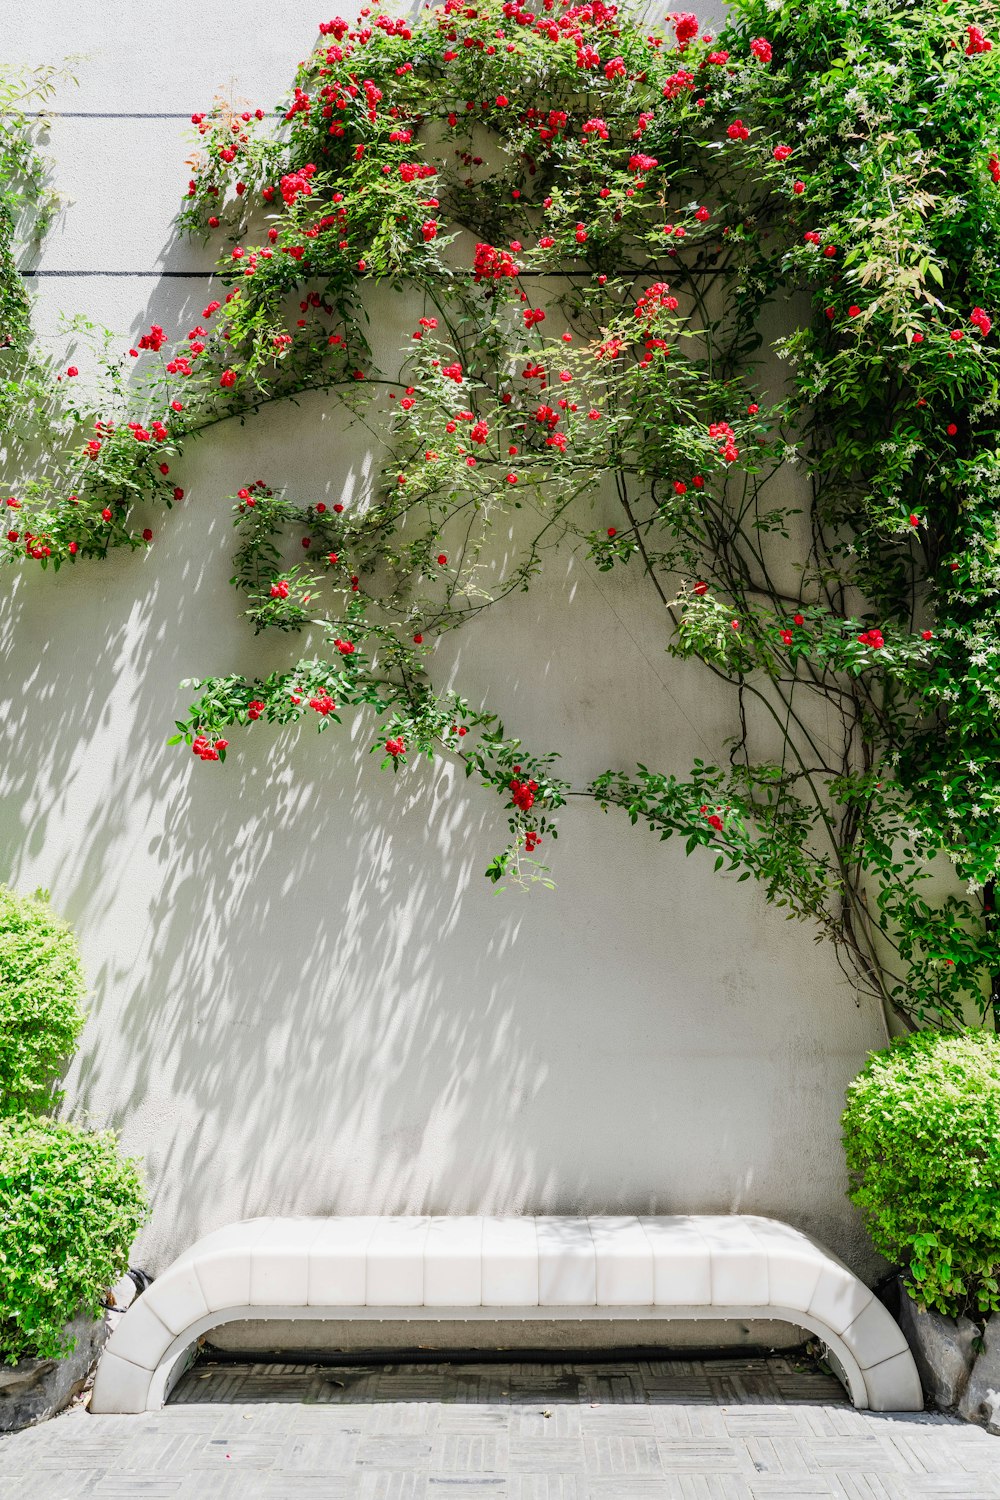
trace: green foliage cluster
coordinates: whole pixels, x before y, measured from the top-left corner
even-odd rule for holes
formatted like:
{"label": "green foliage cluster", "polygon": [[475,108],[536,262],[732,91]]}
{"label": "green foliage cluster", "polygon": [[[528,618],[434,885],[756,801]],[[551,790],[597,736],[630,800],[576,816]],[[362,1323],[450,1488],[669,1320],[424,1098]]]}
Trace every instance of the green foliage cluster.
{"label": "green foliage cluster", "polygon": [[[991,44],[998,1],[882,0],[735,0],[719,37],[681,14],[662,32],[602,1],[565,7],[447,3],[409,18],[373,6],[362,22],[327,22],[275,117],[220,104],[195,119],[201,149],[180,221],[186,231],[221,235],[217,292],[186,336],[153,326],[130,355],[87,371],[103,394],[89,410],[66,372],[49,472],[22,487],[7,556],[53,568],[152,540],[140,503],[179,501],[173,465],[193,437],[273,403],[323,391],[375,434],[382,463],[368,492],[347,506],[287,496],[278,482],[233,482],[238,585],[253,627],[308,635],[305,654],[269,676],[203,680],[177,734],[205,762],[225,759],[232,731],[312,719],[323,730],[357,708],[373,718],[372,750],[396,771],[420,756],[450,755],[502,800],[510,838],[488,867],[492,879],[545,877],[535,853],[570,795],[588,797],[762,885],[788,916],[815,921],[862,983],[907,1025],[960,1025],[967,1015],[1000,1016],[996,915],[1000,632],[1000,346],[991,324],[1000,310],[1000,48]],[[433,644],[515,591],[528,590],[562,547],[608,575],[640,572],[667,651],[696,658],[734,693],[734,739],[717,765],[612,767],[582,786],[557,775],[557,751],[528,749],[491,712],[433,684]],[[377,362],[368,338],[373,293],[402,292],[423,310],[397,356]],[[927,882],[935,860],[956,872],[942,896]]]}
{"label": "green foliage cluster", "polygon": [[133,1162],[120,1156],[115,1136],[109,1132],[88,1133],[72,1125],[22,1116],[0,1119],[0,1355],[11,1365],[24,1357],[56,1357],[69,1352],[64,1326],[80,1314],[99,1315],[101,1292],[121,1276],[127,1267],[127,1253],[145,1216],[145,1197]]}
{"label": "green foliage cluster", "polygon": [[80,1314],[98,1314],[102,1294],[126,1270],[128,1251],[145,1215],[146,1198],[135,1161],[121,1157],[111,1132],[93,1133],[34,1113],[59,1102],[52,1080],[73,1049],[85,1018],[80,1006],[85,986],[75,935],[39,895],[28,899],[0,886],[0,1358],[12,1364],[24,1357],[51,1357],[70,1352],[64,1326]]}
{"label": "green foliage cluster", "polygon": [[24,897],[0,886],[0,1115],[10,1115],[22,1109],[39,1109],[56,1103],[52,1084],[72,1050],[85,1020],[80,1004],[86,989],[76,938],[68,926],[54,915],[47,903],[38,897]]}
{"label": "green foliage cluster", "polygon": [[906,1282],[915,1300],[948,1316],[1000,1312],[1000,1039],[984,1031],[948,1034],[925,1031],[894,1043],[887,1051],[875,1053],[849,1088],[843,1126],[852,1201],[864,1210],[875,1248],[903,1267]]}

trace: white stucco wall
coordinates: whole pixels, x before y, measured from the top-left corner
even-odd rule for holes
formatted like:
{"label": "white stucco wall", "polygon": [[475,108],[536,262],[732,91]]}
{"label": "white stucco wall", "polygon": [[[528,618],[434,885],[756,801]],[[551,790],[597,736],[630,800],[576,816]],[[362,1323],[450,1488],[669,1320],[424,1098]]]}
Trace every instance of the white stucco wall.
{"label": "white stucco wall", "polygon": [[[154,548],[50,576],[7,573],[0,608],[3,707],[0,728],[0,875],[25,890],[42,884],[79,930],[93,990],[92,1013],[69,1078],[67,1109],[76,1118],[119,1128],[126,1149],[144,1156],[155,1207],[137,1258],[155,1270],[200,1232],[234,1218],[268,1212],[765,1211],[817,1232],[864,1272],[874,1264],[845,1196],[838,1124],[844,1086],[883,1031],[808,928],[784,922],[753,888],[713,875],[710,857],[694,858],[584,804],[567,809],[552,857],[557,890],[497,895],[480,876],[505,827],[497,801],[445,768],[380,775],[361,732],[239,735],[227,766],[205,766],[163,743],[187,701],[180,678],[253,667],[259,653],[228,583],[232,537],[226,494],[260,473],[314,499],[352,487],[337,424],[316,404],[221,430],[177,469],[189,499],[156,519]],[[570,565],[466,632],[438,663],[535,745],[562,747],[576,777],[637,761],[683,772],[693,756],[717,757],[733,711],[696,666],[672,662],[642,588]],[[254,103],[273,104],[322,19],[312,0],[247,0],[236,10],[215,0],[77,7],[62,0],[0,1],[6,49],[31,63],[80,52],[79,87],[60,96],[66,111],[190,114],[229,83]],[[81,311],[132,338],[154,320],[173,330],[191,327],[207,296],[207,282],[75,273],[206,268],[210,252],[174,240],[170,219],[187,179],[185,119],[63,118],[51,130],[58,182],[72,200],[38,265],[75,274],[38,280],[38,328],[52,331],[59,310]],[[263,646],[278,662],[287,641]]]}

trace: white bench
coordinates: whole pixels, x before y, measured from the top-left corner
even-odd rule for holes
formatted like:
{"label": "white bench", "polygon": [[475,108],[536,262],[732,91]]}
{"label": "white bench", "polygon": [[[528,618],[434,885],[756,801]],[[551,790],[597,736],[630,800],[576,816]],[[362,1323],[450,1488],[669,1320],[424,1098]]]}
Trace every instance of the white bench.
{"label": "white bench", "polygon": [[922,1410],[921,1386],[906,1340],[889,1312],[845,1265],[815,1240],[783,1223],[753,1216],[551,1217],[378,1217],[264,1218],[230,1225],[198,1240],[130,1306],[111,1335],[98,1367],[90,1408],[93,1412],[139,1412],[158,1409],[191,1360],[199,1336],[225,1323],[245,1319],[428,1320],[777,1319],[805,1328],[822,1340],[856,1407],[883,1410]]}

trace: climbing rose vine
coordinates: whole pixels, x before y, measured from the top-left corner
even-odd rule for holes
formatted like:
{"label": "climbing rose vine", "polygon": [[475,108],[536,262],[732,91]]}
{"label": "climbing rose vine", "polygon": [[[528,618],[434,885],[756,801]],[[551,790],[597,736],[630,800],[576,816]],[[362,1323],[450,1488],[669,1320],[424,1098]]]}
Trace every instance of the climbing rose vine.
{"label": "climbing rose vine", "polygon": [[[215,236],[218,286],[192,330],[152,328],[121,360],[108,357],[100,411],[74,395],[84,359],[60,372],[62,462],[8,499],[8,557],[53,567],[156,541],[147,506],[185,501],[175,460],[212,425],[321,390],[379,434],[381,468],[369,492],[346,505],[288,493],[276,474],[233,483],[236,577],[254,629],[306,634],[310,653],[265,677],[202,680],[177,736],[202,762],[220,762],[270,725],[312,721],[321,732],[363,709],[382,763],[401,773],[419,756],[449,755],[499,795],[510,837],[488,868],[492,879],[536,877],[566,798],[581,794],[761,885],[790,916],[815,920],[864,985],[908,1025],[1000,1012],[994,892],[998,866],[998,353],[1000,186],[996,5],[736,1],[720,36],[683,12],[655,31],[609,4],[446,3],[412,17],[371,6],[355,22],[328,20],[277,112],[219,104],[193,118],[199,145],[180,219],[185,232]],[[434,642],[532,581],[567,546],[605,574],[641,573],[668,652],[697,659],[734,692],[734,740],[718,765],[612,768],[584,787],[560,777],[556,747],[528,748],[484,709],[433,683]],[[399,357],[376,361],[366,333],[373,296],[403,294],[414,315]],[[951,883],[928,882],[936,861],[954,868]]]}
{"label": "climbing rose vine", "polygon": [[30,304],[17,264],[19,252],[38,247],[60,204],[49,184],[47,159],[44,150],[49,125],[45,110],[60,83],[74,82],[68,66],[44,65],[32,70],[0,65],[0,439],[10,456],[9,440],[12,430],[24,429],[26,417],[36,439],[46,431],[51,371],[31,343]]}

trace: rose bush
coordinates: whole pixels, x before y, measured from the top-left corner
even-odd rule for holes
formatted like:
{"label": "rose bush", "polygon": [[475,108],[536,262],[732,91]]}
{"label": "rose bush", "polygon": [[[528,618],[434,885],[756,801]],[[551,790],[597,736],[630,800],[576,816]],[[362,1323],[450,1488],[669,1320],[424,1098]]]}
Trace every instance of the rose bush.
{"label": "rose bush", "polygon": [[[276,115],[221,105],[194,117],[200,148],[181,218],[185,231],[220,235],[219,290],[186,334],[155,326],[106,371],[102,409],[87,411],[67,366],[60,381],[62,463],[9,497],[8,557],[53,567],[154,540],[137,506],[184,499],[171,469],[185,444],[217,423],[316,390],[360,413],[384,442],[378,481],[362,506],[288,497],[275,476],[234,486],[238,581],[255,630],[308,631],[312,653],[263,678],[202,681],[178,735],[202,761],[218,761],[251,726],[313,720],[322,731],[357,709],[373,715],[373,749],[397,772],[422,755],[450,754],[502,798],[511,834],[488,874],[530,879],[567,796],[585,795],[763,885],[769,900],[831,936],[861,982],[910,1025],[1000,1011],[994,892],[997,871],[998,457],[996,308],[1000,305],[996,5],[787,3],[735,0],[722,35],[711,36],[686,12],[658,32],[608,4],[448,3],[412,18],[369,6],[357,22],[327,21]],[[728,757],[689,770],[615,767],[581,787],[557,775],[555,750],[530,751],[487,710],[436,688],[429,670],[433,641],[534,580],[558,546],[576,547],[601,571],[641,570],[668,650],[697,659],[735,691],[737,731]],[[366,302],[380,285],[416,295],[422,307],[396,364],[380,369],[366,337]],[[928,895],[932,860],[954,865],[954,887]],[[516,521],[513,559],[491,542],[499,519]],[[761,315],[780,304],[782,335]]]}

